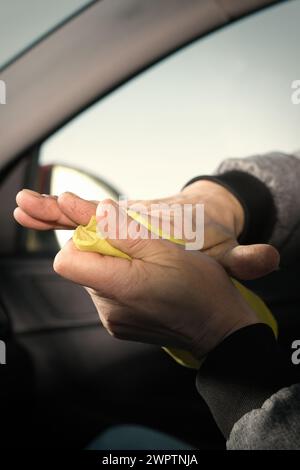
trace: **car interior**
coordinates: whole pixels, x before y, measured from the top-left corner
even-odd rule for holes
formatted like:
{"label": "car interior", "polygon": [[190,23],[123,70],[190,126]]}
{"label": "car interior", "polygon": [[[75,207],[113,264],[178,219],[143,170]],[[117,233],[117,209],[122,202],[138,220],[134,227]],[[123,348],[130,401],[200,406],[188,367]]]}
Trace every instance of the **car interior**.
{"label": "car interior", "polygon": [[[254,20],[266,41],[266,49],[271,52],[280,14],[293,18],[300,12],[300,0],[279,1],[267,0],[163,0],[98,0],[66,2],[69,8],[37,30],[35,37],[20,42],[15,49],[0,57],[0,79],[7,84],[6,103],[0,106],[0,338],[7,344],[7,367],[0,366],[1,429],[0,447],[85,448],[93,438],[116,424],[139,424],[170,434],[199,449],[225,449],[225,441],[195,387],[195,371],[177,365],[160,347],[115,339],[107,334],[87,293],[83,288],[59,277],[53,270],[53,258],[64,242],[71,236],[69,232],[36,232],[17,225],[12,216],[17,192],[23,188],[54,194],[68,190],[79,190],[90,199],[121,196],[158,197],[161,193],[179,189],[196,173],[211,172],[223,158],[234,152],[257,152],[269,149],[296,151],[300,144],[295,131],[299,114],[299,108],[284,109],[286,125],[278,138],[279,118],[273,108],[270,112],[274,117],[273,133],[254,128],[255,114],[249,106],[249,118],[238,114],[234,104],[224,112],[222,99],[242,100],[236,88],[216,90],[217,83],[227,83],[223,66],[231,58],[222,52],[224,64],[213,56],[210,48],[194,76],[180,64],[186,50],[192,65],[197,52],[201,63],[201,50],[216,38],[221,45],[223,32],[234,35],[244,24],[249,43],[255,36]],[[281,269],[262,279],[245,283],[265,300],[279,322],[280,342],[287,347],[299,327],[297,305],[299,301],[298,277],[300,273],[296,247],[292,241],[282,251]],[[194,99],[183,81],[185,72],[202,93],[203,110],[214,134],[231,134],[231,140],[213,139],[206,128],[192,127],[200,116],[186,113]],[[258,101],[262,103],[260,92],[265,94],[262,110],[255,110],[266,123],[268,119],[268,105],[279,106],[283,97],[268,96],[263,73],[257,79]],[[164,171],[156,177],[157,162],[163,160],[165,165],[174,163],[174,182],[168,182]],[[209,116],[210,101],[204,102],[204,81],[215,89],[214,112]],[[220,127],[225,114],[242,123],[241,129]],[[290,23],[290,37],[286,37],[283,48],[296,41],[296,19]],[[259,54],[254,38],[249,52],[250,70]],[[253,147],[243,147],[242,138],[247,132],[252,134]],[[243,77],[243,61],[237,61],[234,73]],[[165,116],[156,122],[155,114],[160,106],[166,110]],[[248,83],[237,77],[246,100]],[[179,110],[176,125],[168,121],[175,108]],[[194,155],[185,167],[179,153]],[[290,70],[292,62],[286,58],[285,67]],[[163,85],[159,93],[155,87],[159,80]],[[210,154],[206,140],[214,142]],[[266,76],[277,75],[271,70],[265,70]],[[270,37],[264,20],[270,23]],[[152,157],[158,146],[162,150]],[[273,63],[279,62],[274,52]],[[134,109],[134,96],[139,105]],[[164,136],[158,140],[159,129]],[[113,156],[122,153],[120,160]]]}

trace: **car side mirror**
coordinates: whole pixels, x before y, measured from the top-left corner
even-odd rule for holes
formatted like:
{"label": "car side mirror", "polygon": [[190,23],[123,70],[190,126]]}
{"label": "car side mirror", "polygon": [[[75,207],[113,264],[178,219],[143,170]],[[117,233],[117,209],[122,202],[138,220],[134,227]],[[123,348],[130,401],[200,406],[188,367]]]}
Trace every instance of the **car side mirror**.
{"label": "car side mirror", "polygon": [[[108,198],[118,200],[120,196],[120,192],[110,183],[97,176],[93,175],[82,169],[59,164],[48,165],[40,166],[38,172],[38,179],[36,187],[37,191],[43,194],[48,194],[57,195],[67,191],[72,192],[86,199],[93,200],[102,200]],[[72,231],[68,230],[56,230],[53,238],[53,232],[35,232],[31,233],[30,244],[30,251],[52,251],[57,250],[57,241],[60,248],[62,247],[72,235]]]}

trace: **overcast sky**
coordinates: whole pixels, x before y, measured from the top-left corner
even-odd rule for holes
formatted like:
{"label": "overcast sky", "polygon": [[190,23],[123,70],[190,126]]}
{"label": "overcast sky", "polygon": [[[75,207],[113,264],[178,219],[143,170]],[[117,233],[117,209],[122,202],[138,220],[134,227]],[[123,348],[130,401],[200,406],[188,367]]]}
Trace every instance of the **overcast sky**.
{"label": "overcast sky", "polygon": [[291,82],[300,78],[299,50],[300,38],[300,0],[296,0],[265,11],[241,21],[210,36],[181,51],[131,82],[86,112],[54,137],[44,148],[43,157],[45,162],[60,161],[81,166],[111,181],[131,197],[154,197],[171,194],[180,189],[187,180],[195,175],[212,172],[221,160],[229,156],[243,156],[275,150],[290,152],[300,148],[300,105],[293,105],[291,101]]}
{"label": "overcast sky", "polygon": [[[106,178],[131,197],[156,197],[176,192],[190,178],[196,175],[211,172],[222,159],[229,156],[245,156],[275,149],[289,152],[300,148],[300,106],[291,103],[292,80],[300,79],[299,51],[300,37],[300,0],[293,0],[271,8],[238,22],[211,35],[182,50],[132,81],[85,112],[50,139],[43,147],[42,162],[63,162],[84,168]],[[0,63],[18,50],[25,39],[29,42],[63,17],[67,16],[87,1],[77,0],[50,1],[40,0],[0,0]],[[5,36],[10,39],[3,42]]]}

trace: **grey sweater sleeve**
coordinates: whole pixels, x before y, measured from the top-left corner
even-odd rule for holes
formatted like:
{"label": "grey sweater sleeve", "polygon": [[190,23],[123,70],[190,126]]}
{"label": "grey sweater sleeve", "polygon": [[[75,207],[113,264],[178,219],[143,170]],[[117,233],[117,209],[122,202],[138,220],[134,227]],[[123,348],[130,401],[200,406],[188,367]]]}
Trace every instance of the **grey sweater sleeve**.
{"label": "grey sweater sleeve", "polygon": [[234,425],[227,443],[227,449],[232,450],[300,450],[300,385],[298,384],[290,387],[282,389],[265,401],[260,409],[255,409],[246,414]]}
{"label": "grey sweater sleeve", "polygon": [[[254,409],[242,416],[234,425],[227,442],[227,448],[231,450],[260,450],[279,449],[300,450],[300,383],[279,391],[266,400],[260,408]],[[293,231],[300,221],[300,156],[278,153],[250,157],[243,159],[226,159],[217,170],[218,175],[234,170],[242,171],[252,175],[260,180],[269,188],[276,206],[277,217],[270,242],[276,246],[281,247]]]}
{"label": "grey sweater sleeve", "polygon": [[255,177],[266,185],[272,194],[276,206],[277,218],[272,235],[269,242],[279,248],[284,244],[300,221],[300,160],[299,155],[292,155],[276,152],[267,154],[254,156],[243,158],[231,158],[223,161],[216,171],[216,174],[220,175],[230,171],[240,171],[250,174]]}
{"label": "grey sweater sleeve", "polygon": [[268,326],[261,324],[256,324],[241,329],[224,339],[208,356],[198,372],[196,384],[198,391],[208,406],[217,424],[227,441],[227,448],[231,450],[280,449],[300,449],[300,390],[298,366],[293,366],[289,353],[281,348],[276,340],[272,331]]}

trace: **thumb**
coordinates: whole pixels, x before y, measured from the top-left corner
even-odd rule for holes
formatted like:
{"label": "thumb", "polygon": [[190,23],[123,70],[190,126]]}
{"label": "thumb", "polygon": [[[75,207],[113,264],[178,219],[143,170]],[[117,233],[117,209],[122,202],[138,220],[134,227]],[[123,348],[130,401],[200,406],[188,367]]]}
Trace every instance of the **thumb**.
{"label": "thumb", "polygon": [[96,213],[97,223],[97,229],[106,240],[113,246],[133,258],[144,259],[154,254],[161,253],[162,249],[165,250],[167,241],[161,239],[155,234],[151,232],[143,225],[129,216],[125,209],[111,199],[107,199],[98,204]]}
{"label": "thumb", "polygon": [[266,244],[240,245],[236,243],[218,260],[229,273],[236,278],[242,280],[252,280],[266,275],[274,270],[278,269],[280,258],[278,251],[273,246]]}

